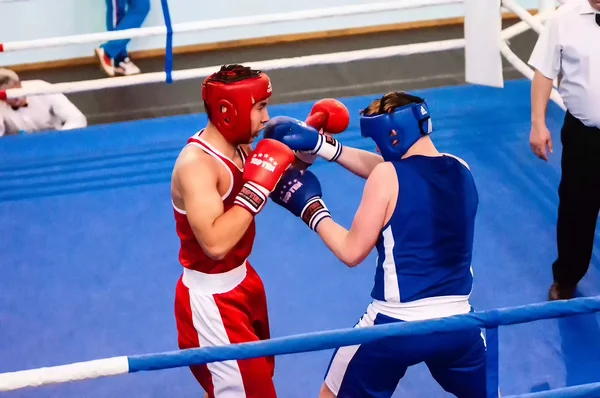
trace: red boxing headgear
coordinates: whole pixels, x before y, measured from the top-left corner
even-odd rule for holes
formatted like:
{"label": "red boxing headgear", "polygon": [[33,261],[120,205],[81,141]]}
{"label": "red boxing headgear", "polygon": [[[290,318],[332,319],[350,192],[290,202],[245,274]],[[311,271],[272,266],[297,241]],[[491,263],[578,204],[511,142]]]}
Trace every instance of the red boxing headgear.
{"label": "red boxing headgear", "polygon": [[251,112],[253,105],[270,97],[272,93],[272,87],[269,77],[261,71],[238,65],[222,66],[220,70],[204,80],[202,87],[202,97],[210,120],[224,137],[231,143],[235,145],[246,143],[251,139]]}

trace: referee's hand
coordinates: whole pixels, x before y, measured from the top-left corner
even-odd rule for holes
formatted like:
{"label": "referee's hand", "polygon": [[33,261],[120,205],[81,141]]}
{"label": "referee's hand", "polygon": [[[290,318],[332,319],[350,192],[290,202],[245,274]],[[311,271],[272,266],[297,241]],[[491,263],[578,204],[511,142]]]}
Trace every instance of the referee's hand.
{"label": "referee's hand", "polygon": [[553,150],[551,134],[545,124],[540,125],[538,124],[533,124],[531,129],[530,136],[530,146],[534,154],[538,157],[543,160],[548,161],[548,157],[546,147],[550,153],[553,153]]}

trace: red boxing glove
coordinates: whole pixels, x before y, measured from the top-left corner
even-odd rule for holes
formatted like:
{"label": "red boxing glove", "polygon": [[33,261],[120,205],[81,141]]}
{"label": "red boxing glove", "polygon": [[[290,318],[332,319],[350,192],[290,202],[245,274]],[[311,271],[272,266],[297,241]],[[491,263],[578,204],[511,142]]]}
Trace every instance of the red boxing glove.
{"label": "red boxing glove", "polygon": [[306,124],[318,130],[322,129],[325,133],[334,134],[340,133],[346,130],[349,124],[350,118],[348,109],[338,100],[330,98],[326,98],[318,101],[313,106],[309,115],[306,120]]}
{"label": "red boxing glove", "polygon": [[245,183],[233,203],[243,207],[254,215],[258,214],[262,209],[269,195],[275,188],[283,174],[294,161],[294,156],[293,152],[289,147],[282,143],[273,139],[263,139],[257,144],[256,148],[248,157],[245,162],[243,177]]}

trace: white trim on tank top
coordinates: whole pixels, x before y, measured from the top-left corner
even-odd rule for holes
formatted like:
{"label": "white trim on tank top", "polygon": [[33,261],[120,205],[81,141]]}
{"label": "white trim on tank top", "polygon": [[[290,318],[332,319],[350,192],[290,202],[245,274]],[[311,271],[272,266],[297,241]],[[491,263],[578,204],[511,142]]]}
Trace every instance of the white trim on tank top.
{"label": "white trim on tank top", "polygon": [[[216,154],[224,158],[229,160],[236,168],[242,172],[244,171],[243,166],[242,168],[238,167],[236,163],[232,160],[230,159],[217,149],[214,147],[199,135],[203,132],[201,131],[192,137],[192,138],[196,139],[201,142],[205,145],[212,151]],[[236,150],[239,152],[243,163],[245,160],[245,155],[244,155],[242,150],[238,146]]]}

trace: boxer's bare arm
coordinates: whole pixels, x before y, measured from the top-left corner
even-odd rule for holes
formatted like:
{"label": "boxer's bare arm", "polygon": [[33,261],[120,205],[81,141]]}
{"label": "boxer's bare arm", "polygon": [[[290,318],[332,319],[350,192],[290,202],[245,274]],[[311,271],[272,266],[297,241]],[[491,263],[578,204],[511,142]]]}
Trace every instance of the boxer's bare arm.
{"label": "boxer's bare arm", "polygon": [[242,237],[253,219],[252,214],[238,205],[225,212],[221,196],[217,190],[218,176],[218,166],[208,154],[194,152],[180,158],[177,163],[177,187],[184,203],[186,214],[192,229],[199,243],[208,256],[214,259],[222,259]]}
{"label": "boxer's bare arm", "polygon": [[328,247],[336,256],[349,267],[353,267],[361,263],[369,254],[374,247],[382,229],[389,220],[396,204],[398,192],[398,186],[394,167],[389,163],[382,163],[374,168],[365,185],[361,202],[349,231],[328,217],[320,222],[317,228],[317,232]]}
{"label": "boxer's bare arm", "polygon": [[355,148],[344,146],[341,154],[336,162],[349,171],[358,176],[367,179],[376,166],[384,161],[382,157],[375,153]]}
{"label": "boxer's bare arm", "polygon": [[[367,179],[375,167],[384,161],[382,157],[375,153],[355,148],[344,146],[342,152],[336,162],[349,171],[358,176]],[[303,170],[309,168],[311,164],[307,163],[296,157],[294,164],[294,167]]]}
{"label": "boxer's bare arm", "polygon": [[[324,99],[317,102],[313,107],[311,114],[315,111],[314,116],[320,113],[323,115],[329,115],[320,121],[313,121],[310,125],[321,130],[320,132],[324,134],[335,138],[335,134],[327,133],[335,130],[338,134],[347,128],[350,118],[347,108],[337,100],[328,99]],[[344,146],[342,151],[336,162],[354,174],[365,179],[368,178],[371,173],[376,166],[384,161],[382,157],[375,153],[355,148]]]}

